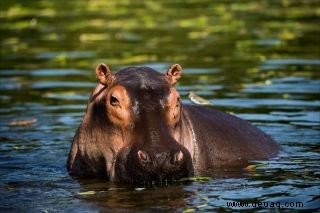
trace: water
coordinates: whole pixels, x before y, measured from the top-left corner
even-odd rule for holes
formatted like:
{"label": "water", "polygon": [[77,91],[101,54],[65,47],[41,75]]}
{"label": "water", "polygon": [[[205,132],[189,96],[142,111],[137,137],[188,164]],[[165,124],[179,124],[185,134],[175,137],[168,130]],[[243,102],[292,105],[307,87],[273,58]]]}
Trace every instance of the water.
{"label": "water", "polygon": [[[0,117],[0,212],[59,212],[63,211],[70,212],[135,212],[163,211],[168,212],[196,211],[203,212],[242,210],[269,211],[315,211],[320,209],[319,165],[320,155],[320,109],[319,93],[320,89],[319,30],[319,11],[317,1],[308,0],[256,1],[161,1],[153,2],[101,1],[97,0],[83,1],[1,1],[0,18],[1,51],[0,66],[0,96],[1,100]],[[164,72],[171,64],[180,63],[184,68],[184,76],[177,86],[185,103],[190,103],[186,94],[192,90],[213,102],[214,108],[233,113],[249,121],[265,131],[281,144],[286,152],[251,171],[217,171],[210,181],[195,181],[183,184],[137,188],[115,184],[101,180],[82,180],[69,177],[65,166],[72,137],[84,114],[87,100],[95,84],[94,67],[101,62],[108,63],[114,71],[129,65],[145,65]],[[273,207],[228,207],[228,202],[234,201],[275,203]],[[10,122],[21,119],[28,120],[36,118],[38,122],[25,126],[9,126]],[[283,208],[286,203],[302,202],[303,206]]]}

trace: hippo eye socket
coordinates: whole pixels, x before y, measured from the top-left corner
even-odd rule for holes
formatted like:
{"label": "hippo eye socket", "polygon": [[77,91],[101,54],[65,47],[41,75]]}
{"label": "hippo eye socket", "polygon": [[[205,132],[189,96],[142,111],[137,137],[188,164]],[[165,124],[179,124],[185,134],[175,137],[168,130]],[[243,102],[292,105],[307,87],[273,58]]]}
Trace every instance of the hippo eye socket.
{"label": "hippo eye socket", "polygon": [[110,100],[110,104],[113,106],[119,105],[120,102],[119,101],[115,96],[111,95]]}
{"label": "hippo eye socket", "polygon": [[178,97],[177,100],[176,107],[179,107],[180,105],[180,97]]}

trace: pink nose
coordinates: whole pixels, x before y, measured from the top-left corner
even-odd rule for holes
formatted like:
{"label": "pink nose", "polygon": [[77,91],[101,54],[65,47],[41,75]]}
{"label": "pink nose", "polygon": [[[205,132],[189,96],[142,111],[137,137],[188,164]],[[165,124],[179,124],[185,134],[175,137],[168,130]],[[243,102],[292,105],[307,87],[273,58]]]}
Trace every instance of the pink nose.
{"label": "pink nose", "polygon": [[170,164],[178,164],[182,162],[184,158],[182,151],[177,152],[171,157],[169,153],[164,152],[155,154],[153,158],[151,158],[149,154],[146,152],[142,150],[140,150],[137,152],[139,160],[143,163],[149,163],[153,162],[154,164],[158,166],[162,166],[167,163]]}

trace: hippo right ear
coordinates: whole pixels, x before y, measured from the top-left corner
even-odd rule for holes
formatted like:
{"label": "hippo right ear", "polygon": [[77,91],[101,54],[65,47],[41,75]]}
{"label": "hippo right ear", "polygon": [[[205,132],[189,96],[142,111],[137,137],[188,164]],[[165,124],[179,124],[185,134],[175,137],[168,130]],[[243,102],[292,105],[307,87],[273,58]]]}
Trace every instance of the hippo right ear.
{"label": "hippo right ear", "polygon": [[179,64],[175,64],[171,66],[167,72],[167,78],[168,82],[172,85],[171,86],[175,85],[176,82],[181,78],[182,74],[182,68]]}
{"label": "hippo right ear", "polygon": [[107,86],[108,85],[110,85],[113,81],[113,76],[110,69],[109,69],[108,65],[102,63],[98,65],[97,64],[96,71],[96,76],[100,83]]}

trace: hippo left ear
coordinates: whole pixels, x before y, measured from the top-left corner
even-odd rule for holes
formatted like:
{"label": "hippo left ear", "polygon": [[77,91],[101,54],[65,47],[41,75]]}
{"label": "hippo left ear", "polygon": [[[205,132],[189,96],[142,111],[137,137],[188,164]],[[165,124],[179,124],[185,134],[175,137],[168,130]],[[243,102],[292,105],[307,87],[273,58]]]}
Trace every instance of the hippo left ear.
{"label": "hippo left ear", "polygon": [[170,68],[167,72],[167,79],[170,84],[171,84],[171,86],[175,85],[176,82],[181,78],[182,74],[182,68],[179,64],[175,64],[170,67]]}
{"label": "hippo left ear", "polygon": [[113,76],[110,69],[109,69],[108,65],[102,63],[98,65],[97,64],[96,70],[96,74],[97,78],[101,84],[106,85],[106,86],[112,83],[113,79]]}

